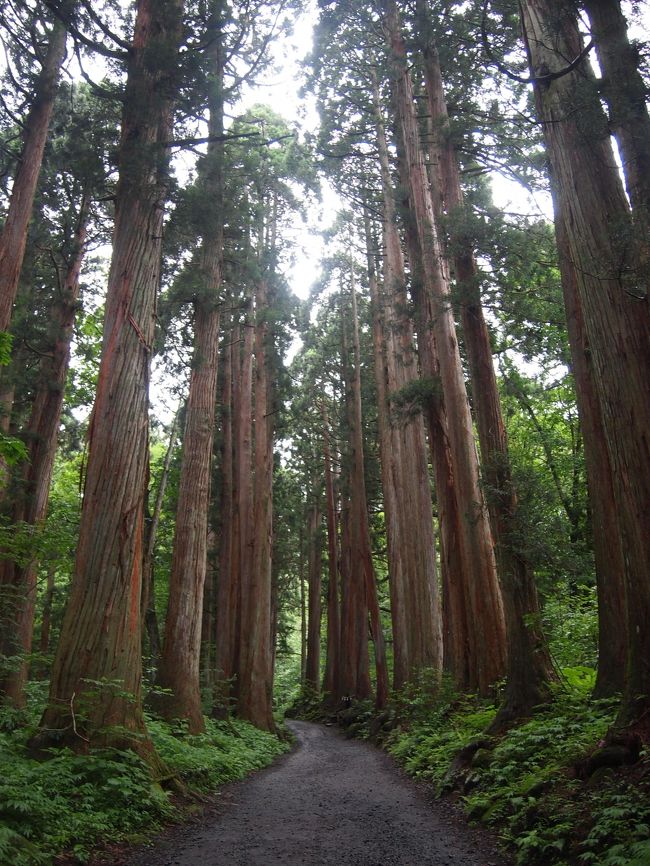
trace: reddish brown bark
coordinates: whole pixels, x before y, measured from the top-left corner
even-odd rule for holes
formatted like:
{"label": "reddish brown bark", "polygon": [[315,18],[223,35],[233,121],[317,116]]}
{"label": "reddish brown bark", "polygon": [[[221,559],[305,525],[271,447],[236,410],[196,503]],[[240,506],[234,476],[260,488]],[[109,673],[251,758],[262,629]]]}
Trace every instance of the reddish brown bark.
{"label": "reddish brown bark", "polygon": [[169,436],[169,440],[158,485],[153,513],[147,527],[145,550],[143,558],[143,578],[141,608],[145,631],[149,644],[149,662],[151,667],[156,672],[160,656],[161,643],[156,606],[154,556],[157,532],[170,470],[171,463],[176,443],[176,435],[181,413],[180,405],[172,422]]}
{"label": "reddish brown bark", "polygon": [[[646,625],[650,620],[650,444],[650,381],[646,372],[650,369],[650,316],[647,281],[636,274],[629,281],[626,267],[631,216],[616,168],[595,82],[584,62],[569,73],[535,86],[537,110],[544,129],[558,211],[566,227],[570,257],[573,264],[612,470],[618,518],[626,557],[626,589],[628,632],[628,663],[625,695],[619,722],[636,723],[646,741],[650,736],[645,722],[650,706],[650,631]],[[522,4],[522,19],[531,70],[565,71],[566,60],[580,55],[582,44],[575,20],[565,10],[558,28],[558,8],[548,0],[525,0]]]}
{"label": "reddish brown bark", "polygon": [[[24,142],[19,164],[14,180],[7,213],[0,237],[0,331],[7,331],[10,323],[26,246],[28,226],[32,211],[35,192],[39,176],[62,65],[65,55],[67,31],[57,17],[53,22],[46,53],[35,87],[34,99],[24,126]],[[62,4],[70,11],[74,6],[73,1]]]}
{"label": "reddish brown bark", "polygon": [[[650,225],[650,117],[647,105],[647,88],[639,70],[640,53],[638,48],[629,42],[627,25],[619,0],[585,0],[584,5],[590,18],[599,64],[603,77],[602,94],[608,106],[611,130],[616,138],[621,156],[627,190],[635,218],[639,220],[639,230],[647,232]],[[639,235],[638,239],[647,248],[648,239]]]}
{"label": "reddish brown bark", "polygon": [[147,388],[154,323],[154,300],[159,279],[160,249],[166,191],[165,174],[168,149],[160,145],[169,130],[182,6],[180,0],[139,0],[125,92],[112,258],[108,283],[103,342],[97,394],[89,434],[89,455],[75,571],[51,679],[50,700],[33,747],[64,743],[77,750],[104,744],[131,746],[153,762],[155,756],[145,729],[141,706],[141,648],[140,615],[144,490],[147,456]]}
{"label": "reddish brown bark", "polygon": [[307,610],[307,600],[305,584],[305,567],[307,559],[304,549],[304,531],[301,526],[299,542],[299,572],[298,576],[299,584],[300,617],[300,680],[301,686],[304,686],[306,679],[307,653],[307,633],[308,629]]}
{"label": "reddish brown bark", "polygon": [[[400,399],[400,393],[418,381],[419,375],[411,321],[408,314],[404,260],[397,224],[387,142],[381,113],[378,89],[375,84],[374,92],[375,114],[384,207],[383,233],[384,249],[384,291],[386,392],[383,402],[390,440],[385,462],[389,463],[395,494],[396,528],[398,532],[399,563],[394,573],[397,580],[401,574],[401,589],[406,645],[406,659],[401,661],[403,646],[396,655],[394,670],[395,687],[399,688],[409,679],[430,668],[437,675],[442,669],[442,636],[431,497],[423,420],[420,412],[400,412],[399,407],[391,407],[390,400]],[[395,633],[400,631],[400,624],[394,621],[393,636],[395,649]]]}
{"label": "reddish brown bark", "polygon": [[307,517],[308,567],[308,617],[307,646],[305,676],[305,684],[311,692],[318,693],[320,689],[320,651],[321,629],[321,600],[322,566],[321,539],[320,529],[321,515],[319,504],[315,502],[309,509]]}
{"label": "reddish brown bark", "polygon": [[[12,521],[36,527],[42,524],[46,517],[66,380],[69,366],[71,342],[79,294],[79,277],[85,251],[89,204],[89,196],[84,196],[80,206],[71,259],[55,299],[51,314],[51,353],[42,359],[38,386],[25,432],[29,458],[22,468],[22,475],[13,508]],[[24,706],[24,691],[29,669],[28,657],[32,647],[37,586],[38,562],[34,559],[25,566],[8,559],[0,561],[0,592],[10,614],[8,621],[0,622],[0,652],[8,656],[19,655],[23,657],[18,666],[0,682],[0,691],[16,706]]]}
{"label": "reddish brown bark", "polygon": [[213,528],[209,526],[208,533],[206,555],[206,572],[204,586],[202,613],[200,662],[200,682],[203,687],[213,693],[215,682],[215,668],[214,659],[216,618],[215,613],[216,589],[215,559],[214,557],[216,538]]}
{"label": "reddish brown bark", "polygon": [[497,727],[529,714],[533,709],[551,698],[549,683],[556,679],[546,640],[541,628],[540,611],[533,570],[519,540],[522,531],[516,492],[513,484],[507,437],[493,362],[490,338],[480,297],[480,277],[470,237],[464,232],[463,225],[467,218],[457,156],[449,130],[449,120],[438,53],[431,34],[426,4],[418,0],[419,37],[422,45],[427,98],[434,133],[431,139],[432,162],[437,165],[441,199],[450,218],[450,238],[457,289],[459,296],[465,348],[469,366],[474,408],[482,457],[483,478],[487,486],[487,499],[504,607],[508,647],[506,687],[495,723]]}
{"label": "reddish brown bark", "polygon": [[328,571],[327,612],[327,646],[323,690],[328,701],[332,704],[337,704],[342,696],[340,688],[340,645],[341,635],[339,590],[338,549],[336,503],[331,461],[329,438],[329,423],[324,403],[322,408],[323,422],[323,450],[325,481],[327,527]]}
{"label": "reddish brown bark", "polygon": [[253,474],[252,451],[252,392],[254,329],[247,316],[243,328],[243,340],[238,373],[234,383],[234,393],[235,475],[234,479],[235,497],[235,530],[233,536],[233,594],[236,598],[237,617],[235,638],[234,695],[238,697],[241,685],[241,666],[247,638],[244,625],[245,611],[248,600],[248,586],[252,563],[253,493],[252,482]]}
{"label": "reddish brown bark", "polygon": [[376,681],[375,701],[378,708],[385,706],[388,696],[388,674],[386,660],[384,638],[381,624],[376,582],[372,557],[365,478],[362,421],[361,382],[361,364],[358,317],[355,286],[351,283],[352,355],[353,366],[351,370],[348,405],[348,420],[350,432],[351,461],[350,466],[350,507],[352,568],[353,580],[357,579],[365,594],[364,605],[369,614],[370,629],[374,646]]}
{"label": "reddish brown bark", "polygon": [[607,697],[622,692],[624,687],[627,649],[627,627],[625,611],[625,560],[618,525],[611,467],[600,407],[597,396],[590,350],[587,341],[575,273],[571,261],[566,230],[562,219],[557,219],[556,233],[563,290],[577,401],[584,441],[584,453],[590,501],[598,601],[598,664],[594,697]]}
{"label": "reddish brown bark", "polygon": [[422,300],[426,306],[424,321],[431,331],[437,362],[445,409],[454,486],[458,503],[458,537],[466,570],[462,577],[465,582],[467,608],[472,627],[469,636],[474,645],[471,654],[471,685],[483,693],[504,673],[506,639],[503,606],[497,578],[490,527],[479,481],[478,461],[451,304],[449,276],[434,215],[425,162],[422,151],[404,40],[400,32],[396,6],[393,0],[384,0],[385,24],[393,66],[398,117],[408,172],[410,202],[417,230],[422,260],[423,289]]}
{"label": "reddish brown bark", "polygon": [[261,279],[256,287],[254,422],[255,436],[254,487],[251,533],[252,552],[250,570],[245,586],[242,608],[242,634],[238,714],[259,728],[270,731],[276,730],[272,713],[272,691],[273,675],[271,641],[272,570],[272,530],[273,452],[272,417],[269,408],[270,384],[268,370],[269,361],[268,352],[269,331],[268,322],[268,285]]}
{"label": "reddish brown bark", "polygon": [[174,541],[163,649],[158,675],[159,684],[172,693],[159,701],[159,709],[166,718],[187,718],[191,734],[204,731],[200,686],[201,629],[207,560],[207,542],[219,351],[220,313],[224,234],[223,221],[223,72],[221,21],[217,13],[210,17],[208,29],[211,38],[205,54],[210,68],[208,101],[210,141],[200,177],[201,186],[211,209],[206,215],[201,248],[199,273],[200,289],[194,303],[194,350],[188,397]]}
{"label": "reddish brown bark", "polygon": [[[464,690],[475,688],[476,676],[472,673],[473,657],[469,624],[469,603],[466,599],[466,571],[458,528],[461,520],[454,482],[446,416],[440,388],[436,387],[439,377],[436,349],[429,325],[426,297],[423,291],[420,245],[408,200],[402,202],[406,241],[411,275],[411,291],[415,309],[414,322],[418,340],[418,352],[422,374],[429,380],[432,392],[423,403],[435,480],[437,513],[440,532],[440,566],[442,590],[443,628],[443,665],[452,675],[457,688]],[[399,166],[403,189],[408,186],[404,159],[400,153]]]}
{"label": "reddish brown bark", "polygon": [[210,493],[211,459],[216,407],[216,388],[219,330],[219,309],[214,300],[195,304],[195,350],[187,404],[185,429],[169,593],[163,648],[157,680],[163,688],[172,690],[156,707],[167,718],[187,718],[192,734],[205,730],[201,706],[199,677],[202,611],[207,551],[207,521]]}
{"label": "reddish brown bark", "polygon": [[[343,306],[343,285],[341,288],[342,377],[345,390],[345,402],[348,446],[342,470],[341,549],[340,569],[341,575],[341,695],[346,698],[369,699],[372,695],[369,667],[368,640],[368,605],[366,591],[363,550],[360,550],[362,530],[366,510],[365,485],[363,466],[362,435],[357,430],[357,414],[355,390],[355,372],[350,369],[350,350],[346,319]],[[363,497],[355,486],[362,483]]]}
{"label": "reddish brown bark", "polygon": [[377,280],[369,230],[369,218],[366,212],[366,238],[370,289],[373,318],[374,367],[377,392],[377,416],[383,499],[383,506],[388,558],[392,632],[393,660],[393,686],[397,690],[403,687],[409,676],[408,629],[404,571],[402,559],[402,541],[398,517],[399,508],[395,486],[394,462],[399,458],[393,447],[389,414],[388,395],[389,385],[386,358],[386,331],[384,321],[384,310]]}
{"label": "reddish brown bark", "polygon": [[237,628],[238,607],[237,580],[233,570],[233,536],[235,519],[233,433],[233,355],[236,348],[239,355],[239,345],[230,329],[230,341],[225,350],[222,381],[222,422],[221,492],[219,514],[219,561],[216,579],[215,668],[216,672],[215,691],[215,703],[222,709],[227,702],[229,683],[235,671],[235,639]]}

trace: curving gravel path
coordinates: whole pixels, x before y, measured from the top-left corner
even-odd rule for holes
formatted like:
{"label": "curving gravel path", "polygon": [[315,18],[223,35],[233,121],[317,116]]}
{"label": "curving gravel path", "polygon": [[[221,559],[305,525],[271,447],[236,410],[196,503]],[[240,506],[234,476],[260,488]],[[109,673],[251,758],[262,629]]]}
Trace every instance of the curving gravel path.
{"label": "curving gravel path", "polygon": [[489,840],[477,830],[469,827],[449,805],[427,801],[417,786],[398,769],[391,758],[373,747],[344,737],[335,729],[304,722],[289,722],[299,746],[269,768],[244,781],[223,788],[217,812],[186,828],[176,829],[153,846],[141,850],[126,861],[129,866],[315,866],[506,866],[506,862],[491,846]]}

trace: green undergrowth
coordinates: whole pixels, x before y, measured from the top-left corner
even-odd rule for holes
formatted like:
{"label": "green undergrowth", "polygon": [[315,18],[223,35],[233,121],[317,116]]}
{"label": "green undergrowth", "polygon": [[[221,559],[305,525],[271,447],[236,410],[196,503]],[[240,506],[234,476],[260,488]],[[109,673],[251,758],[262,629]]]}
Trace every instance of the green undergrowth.
{"label": "green undergrowth", "polygon": [[[36,761],[27,756],[26,745],[33,728],[24,727],[0,733],[0,865],[33,866],[52,863],[57,854],[66,851],[82,863],[90,857],[91,849],[104,841],[137,840],[151,834],[179,814],[179,801],[153,779],[145,764],[132,752],[101,750],[82,756],[66,751],[58,751],[47,761]],[[148,726],[156,748],[171,775],[188,789],[190,803],[199,794],[213,791],[220,785],[243,777],[253,770],[266,766],[280,753],[287,750],[288,744],[239,720],[215,721],[206,719],[206,734],[191,737],[182,725],[150,720]]]}
{"label": "green undergrowth", "polygon": [[[566,669],[565,679],[552,704],[498,738],[484,734],[496,713],[494,704],[455,694],[446,683],[432,700],[430,690],[416,689],[399,697],[394,710],[398,722],[388,726],[376,737],[412,776],[432,784],[439,794],[448,793],[460,798],[470,819],[479,822],[497,832],[518,866],[650,866],[650,762],[643,752],[638,763],[617,768],[602,766],[585,778],[585,759],[600,747],[615,717],[617,701],[594,701],[589,698],[594,673],[586,668]],[[372,724],[364,721],[358,735],[372,735]]]}

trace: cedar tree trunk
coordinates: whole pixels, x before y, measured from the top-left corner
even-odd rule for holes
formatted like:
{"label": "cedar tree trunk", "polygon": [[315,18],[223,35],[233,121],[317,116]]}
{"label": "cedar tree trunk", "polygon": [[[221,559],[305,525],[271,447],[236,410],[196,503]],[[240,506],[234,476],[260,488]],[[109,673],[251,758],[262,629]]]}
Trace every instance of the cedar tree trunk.
{"label": "cedar tree trunk", "polygon": [[273,453],[272,418],[269,409],[270,383],[268,373],[269,358],[268,287],[264,279],[257,283],[256,295],[254,421],[255,425],[254,491],[251,529],[252,543],[251,569],[246,582],[245,602],[242,608],[242,634],[238,714],[262,730],[275,731],[272,709],[272,694],[273,672],[271,644],[272,562],[272,509]]}
{"label": "cedar tree trunk", "polygon": [[[309,509],[307,520],[308,563],[308,622],[306,664],[305,671],[305,684],[310,691],[317,694],[320,689],[320,652],[321,630],[321,588],[322,562],[320,526],[321,522],[321,512],[317,500]],[[318,495],[317,487],[314,494]]]}
{"label": "cedar tree trunk", "polygon": [[[12,521],[36,527],[43,523],[46,517],[66,380],[69,364],[74,321],[78,305],[80,272],[84,256],[90,200],[85,194],[81,201],[71,260],[54,301],[51,316],[51,354],[44,357],[41,363],[40,380],[25,433],[29,457],[23,468],[23,476],[17,501],[14,505]],[[37,586],[38,561],[33,560],[23,567],[8,559],[0,562],[0,591],[4,605],[10,600],[10,621],[0,623],[0,651],[6,655],[21,654],[23,658],[18,666],[0,682],[0,690],[14,706],[24,706],[24,690],[29,668],[28,656],[32,647]]]}
{"label": "cedar tree trunk", "polygon": [[618,524],[611,467],[594,379],[593,365],[586,336],[575,271],[572,264],[564,222],[560,217],[556,222],[556,234],[562,283],[578,408],[584,441],[584,452],[590,500],[598,603],[598,663],[594,697],[601,698],[621,693],[624,689],[627,648],[627,629],[625,607],[625,562]]}
{"label": "cedar tree trunk", "polygon": [[180,0],[139,0],[125,92],[112,258],[108,283],[103,342],[97,392],[89,433],[89,454],[75,570],[51,679],[50,700],[32,746],[42,748],[58,743],[82,751],[97,745],[129,746],[154,762],[156,758],[145,728],[141,704],[141,646],[140,615],[144,496],[148,448],[148,379],[154,327],[155,297],[159,279],[168,149],[162,145],[171,126],[171,100],[176,91],[176,72],[182,8]]}
{"label": "cedar tree trunk", "polygon": [[[577,285],[612,470],[617,511],[626,559],[626,589],[628,632],[628,662],[625,693],[619,723],[635,724],[644,741],[650,741],[650,664],[650,544],[650,377],[650,316],[647,279],[635,272],[635,261],[630,258],[631,217],[613,157],[607,123],[601,108],[595,81],[585,61],[570,72],[552,80],[536,80],[535,93],[538,114],[543,126],[558,210],[555,218],[563,219]],[[532,74],[567,71],[567,58],[578,58],[583,45],[574,18],[549,0],[524,0],[521,5],[523,27]]]}
{"label": "cedar tree trunk", "polygon": [[323,448],[327,521],[328,575],[327,610],[327,646],[323,690],[329,705],[337,705],[342,696],[340,689],[340,644],[341,634],[340,617],[338,549],[336,503],[332,471],[329,438],[329,423],[324,403],[322,408],[323,422]]}
{"label": "cedar tree trunk", "polygon": [[457,156],[449,131],[449,120],[438,53],[431,34],[426,5],[419,0],[418,5],[427,97],[434,133],[431,144],[435,162],[438,166],[441,196],[450,219],[450,237],[457,288],[460,296],[460,309],[482,459],[483,476],[487,487],[487,498],[504,606],[508,647],[506,684],[502,703],[494,723],[498,727],[518,718],[528,716],[535,707],[552,699],[549,683],[556,678],[546,640],[541,628],[539,604],[532,566],[518,540],[522,530],[516,492],[513,484],[507,437],[492,356],[491,344],[480,296],[480,277],[470,238],[462,227],[467,218]]}
{"label": "cedar tree trunk", "polygon": [[[428,668],[438,675],[442,668],[442,622],[438,589],[432,505],[423,419],[420,411],[411,412],[409,406],[400,414],[399,402],[402,393],[412,388],[419,379],[412,324],[408,314],[404,260],[398,229],[387,142],[381,112],[378,88],[374,82],[374,105],[384,209],[383,231],[384,247],[384,288],[386,392],[383,403],[390,437],[391,467],[396,500],[399,566],[394,573],[401,578],[406,649],[406,658],[394,667],[395,689]],[[394,621],[394,647],[396,627],[400,624]]]}
{"label": "cedar tree trunk", "polygon": [[[41,70],[36,82],[34,99],[23,129],[24,142],[17,171],[14,180],[7,213],[0,237],[0,331],[8,331],[10,323],[26,246],[28,227],[33,207],[34,198],[59,81],[60,71],[65,55],[67,30],[59,18],[55,18],[50,32],[48,46]],[[69,0],[62,6],[70,12],[75,4]]]}
{"label": "cedar tree trunk", "polygon": [[506,639],[503,605],[496,571],[491,531],[479,481],[478,461],[451,302],[449,277],[434,214],[425,161],[422,151],[404,40],[400,32],[396,4],[391,0],[384,0],[385,25],[391,53],[399,123],[408,170],[408,188],[419,239],[427,313],[427,323],[436,346],[442,392],[446,413],[454,486],[458,499],[460,521],[459,538],[468,571],[464,576],[467,588],[468,613],[472,624],[471,636],[476,646],[472,656],[475,669],[475,685],[483,695],[504,672],[506,652]]}

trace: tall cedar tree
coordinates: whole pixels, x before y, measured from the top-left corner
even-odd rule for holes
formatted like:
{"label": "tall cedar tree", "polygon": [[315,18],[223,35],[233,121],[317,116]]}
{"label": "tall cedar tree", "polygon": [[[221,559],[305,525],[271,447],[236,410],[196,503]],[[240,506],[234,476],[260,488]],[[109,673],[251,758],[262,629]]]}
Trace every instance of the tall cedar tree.
{"label": "tall cedar tree", "polygon": [[445,214],[449,218],[451,251],[460,306],[464,343],[469,365],[474,407],[482,458],[482,467],[504,605],[508,646],[507,678],[503,701],[495,721],[495,727],[529,714],[537,706],[551,699],[549,683],[556,677],[540,622],[540,610],[532,565],[517,540],[522,528],[516,491],[513,484],[507,437],[492,356],[491,344],[480,295],[480,277],[470,235],[463,233],[467,220],[458,159],[449,128],[449,119],[439,59],[426,4],[420,0],[417,5],[418,43],[422,53],[426,93],[433,131],[431,138],[432,165],[437,166],[439,198],[445,213],[436,214],[441,222]]}
{"label": "tall cedar tree", "polygon": [[158,709],[168,718],[187,718],[192,734],[204,731],[199,678],[202,611],[207,562],[208,517],[210,498],[210,483],[216,406],[224,232],[223,221],[223,125],[224,103],[223,87],[224,59],[222,32],[224,9],[221,0],[212,3],[207,29],[210,37],[206,49],[209,123],[208,128],[209,141],[206,155],[199,166],[199,183],[206,202],[202,244],[200,248],[196,295],[194,301],[194,349],[187,405],[173,553],[163,648],[158,675],[159,684],[172,692],[161,700]]}
{"label": "tall cedar tree", "polygon": [[325,669],[323,683],[324,698],[331,706],[336,706],[342,697],[340,690],[340,648],[341,634],[340,617],[341,613],[339,593],[339,564],[336,501],[332,465],[330,442],[329,421],[324,399],[322,405],[323,445],[327,525],[328,577],[327,604],[327,637]]}
{"label": "tall cedar tree", "polygon": [[[271,617],[272,605],[272,549],[273,527],[272,523],[273,455],[273,421],[270,409],[270,330],[268,322],[269,289],[266,275],[262,275],[255,288],[255,312],[254,345],[255,373],[253,411],[254,433],[254,459],[251,467],[253,480],[252,491],[252,506],[249,512],[250,524],[247,535],[250,540],[250,566],[248,572],[242,574],[242,610],[237,714],[261,729],[275,731],[272,709],[273,666]],[[262,246],[259,253],[262,259],[266,253]]]}
{"label": "tall cedar tree", "polygon": [[625,607],[625,561],[616,508],[612,471],[594,375],[593,363],[585,331],[584,318],[577,288],[577,279],[570,252],[564,220],[559,216],[556,225],[558,254],[571,354],[571,367],[575,382],[580,423],[584,438],[584,451],[593,533],[594,562],[596,575],[598,612],[598,660],[594,696],[600,698],[622,693],[625,685],[625,672],[627,653],[627,625]]}
{"label": "tall cedar tree", "polygon": [[[24,433],[28,443],[28,459],[22,466],[22,479],[12,507],[12,523],[37,527],[45,520],[54,465],[66,379],[69,365],[74,322],[78,306],[80,273],[86,247],[86,238],[89,218],[90,196],[85,192],[80,204],[71,256],[51,311],[50,334],[50,352],[41,359],[40,374],[29,418]],[[21,661],[0,683],[0,691],[16,706],[24,706],[24,691],[29,669],[28,658],[32,647],[37,591],[38,561],[33,557],[24,565],[7,558],[0,561],[0,590],[4,604],[11,604],[10,619],[0,627],[0,650],[7,656],[21,655]]]}
{"label": "tall cedar tree", "polygon": [[141,640],[140,615],[144,493],[148,451],[148,384],[156,292],[159,280],[162,227],[167,186],[168,138],[171,127],[172,102],[177,89],[178,54],[183,6],[181,0],[139,0],[129,60],[122,121],[112,260],[109,274],[102,351],[96,399],[89,431],[89,454],[75,570],[52,672],[49,703],[31,746],[43,749],[56,743],[81,751],[100,745],[129,746],[154,762],[155,754],[146,733],[141,704]]}
{"label": "tall cedar tree", "polygon": [[633,230],[630,210],[618,174],[596,83],[588,64],[584,61],[567,70],[567,59],[579,58],[584,47],[571,8],[544,0],[525,0],[521,5],[523,30],[534,86],[538,116],[542,123],[551,167],[557,219],[562,219],[584,319],[585,335],[593,361],[598,395],[613,473],[616,508],[626,555],[626,596],[628,631],[628,662],[625,694],[618,722],[635,725],[645,742],[650,740],[649,714],[650,704],[650,628],[650,446],[650,381],[646,372],[650,369],[650,317],[647,273],[640,266],[631,240]]}
{"label": "tall cedar tree", "polygon": [[346,654],[350,651],[351,661],[347,666],[349,681],[344,681],[343,691],[351,697],[362,698],[370,696],[371,690],[368,667],[367,633],[369,624],[374,646],[376,677],[375,703],[378,708],[385,706],[388,695],[388,673],[371,546],[365,477],[361,388],[361,358],[357,304],[352,265],[350,286],[352,346],[349,348],[345,318],[343,320],[347,423],[349,432],[348,488],[349,504],[348,573],[347,578],[350,606],[348,617],[342,611],[341,632],[342,673],[346,671]]}
{"label": "tall cedar tree", "polygon": [[396,5],[392,0],[383,0],[384,24],[389,47],[394,78],[398,121],[408,168],[408,188],[420,245],[424,291],[432,307],[428,322],[436,345],[441,385],[447,418],[454,484],[458,496],[460,523],[458,530],[467,570],[461,577],[467,582],[468,614],[471,620],[475,647],[472,657],[474,668],[472,685],[485,694],[492,683],[503,675],[505,663],[505,632],[503,608],[494,559],[491,532],[479,482],[478,462],[451,303],[449,278],[428,185],[426,166],[422,150],[405,45],[401,32]]}
{"label": "tall cedar tree", "polygon": [[320,653],[322,608],[321,601],[322,577],[322,541],[320,528],[322,518],[319,499],[319,487],[313,483],[312,500],[307,512],[308,579],[308,624],[305,675],[305,684],[311,692],[316,693],[320,692]]}
{"label": "tall cedar tree", "polygon": [[[411,320],[408,313],[404,259],[398,228],[394,189],[392,184],[389,153],[381,108],[378,83],[373,69],[373,98],[382,194],[383,215],[384,281],[383,292],[376,286],[375,297],[376,343],[380,438],[385,439],[382,462],[386,503],[391,589],[391,612],[393,627],[394,685],[396,690],[428,668],[438,675],[442,669],[442,623],[438,587],[432,505],[423,419],[419,412],[400,414],[396,401],[418,381],[419,374]],[[369,277],[371,285],[377,282],[369,248]]]}
{"label": "tall cedar tree", "polygon": [[[67,31],[61,20],[57,17],[53,21],[40,73],[37,78],[31,107],[23,128],[23,146],[11,193],[8,210],[0,236],[0,331],[7,331],[10,324],[26,247],[28,227],[32,212],[34,199],[60,76],[60,69],[65,57]],[[62,8],[68,15],[76,4],[73,0],[62,3]]]}

